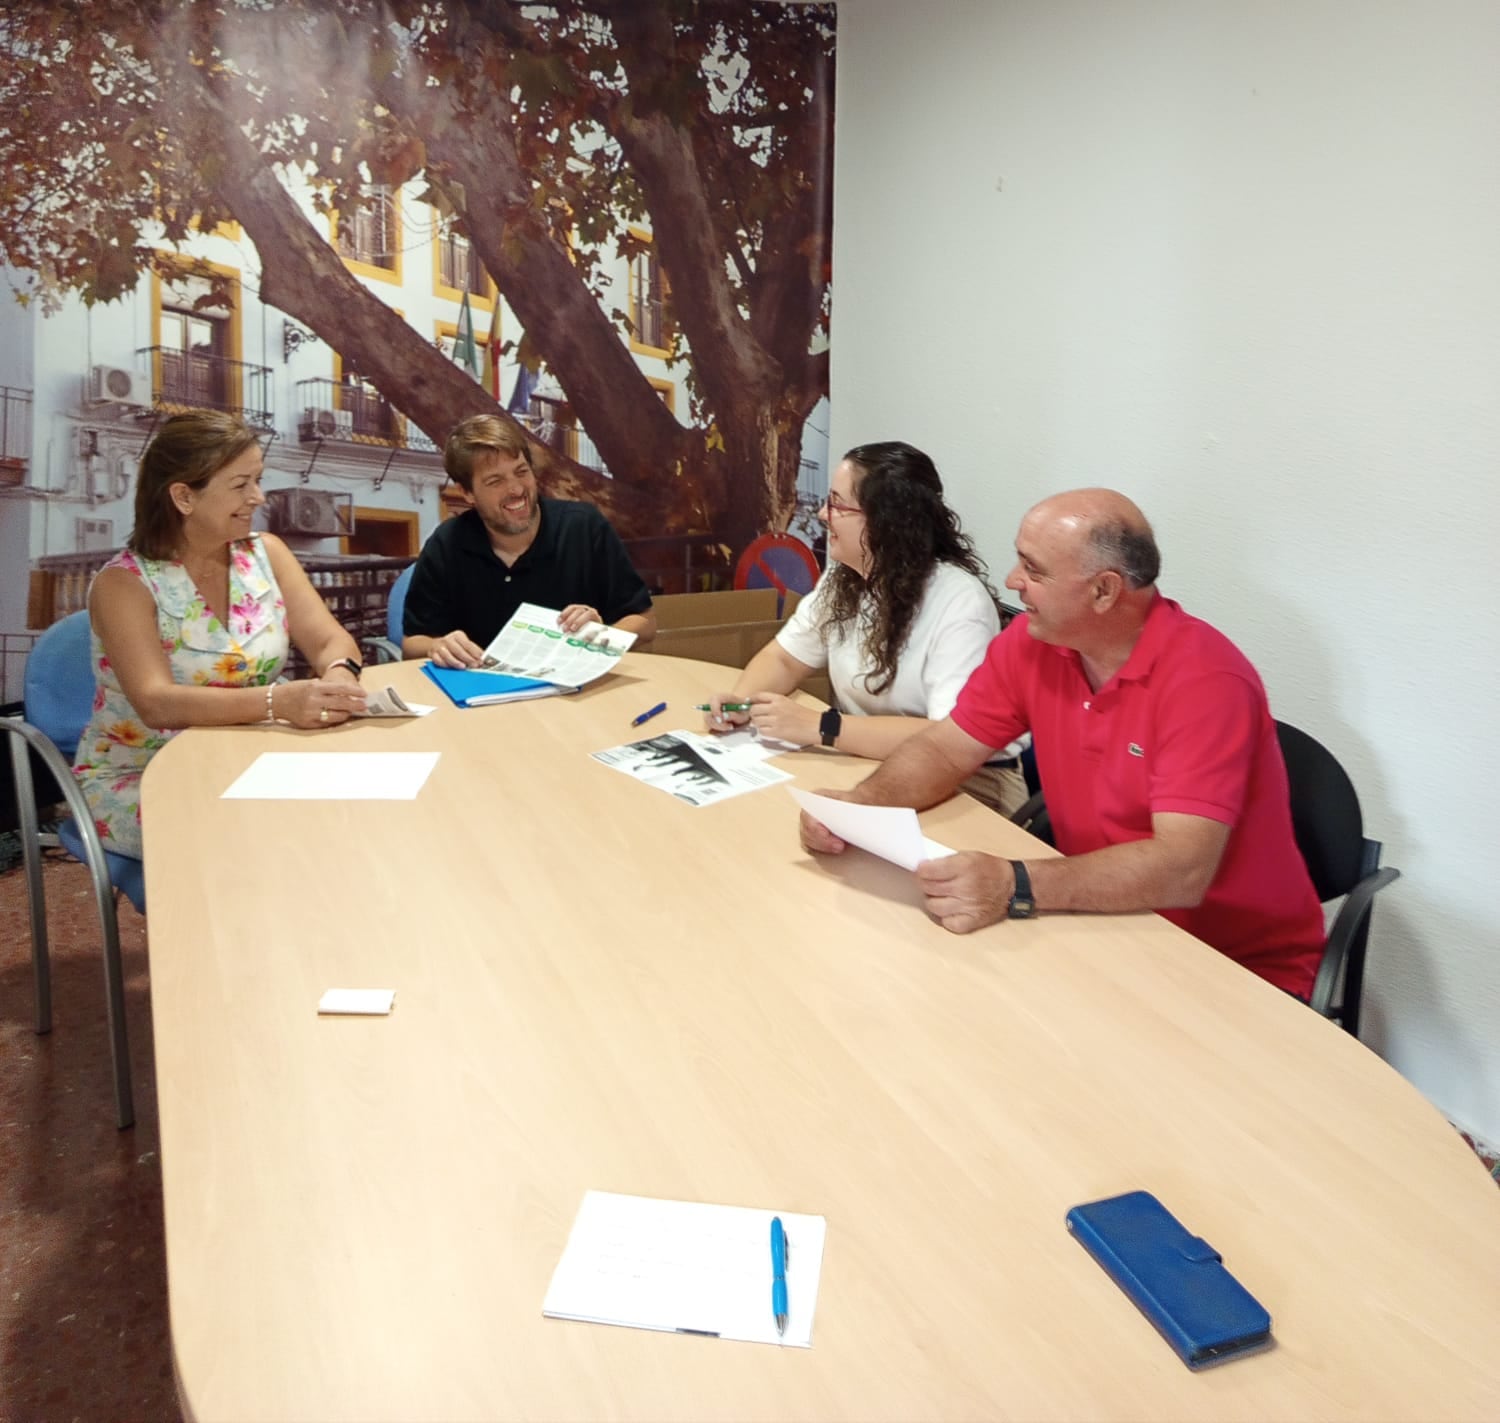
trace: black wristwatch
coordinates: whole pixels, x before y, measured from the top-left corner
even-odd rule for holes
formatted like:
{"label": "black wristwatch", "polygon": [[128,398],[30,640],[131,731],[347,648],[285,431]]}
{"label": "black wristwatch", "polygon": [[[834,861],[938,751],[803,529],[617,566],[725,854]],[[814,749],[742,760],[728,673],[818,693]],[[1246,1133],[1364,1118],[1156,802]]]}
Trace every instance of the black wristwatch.
{"label": "black wristwatch", "polygon": [[1035,912],[1035,902],[1028,872],[1023,862],[1011,861],[1014,874],[1014,892],[1008,903],[1007,918],[1023,919],[1032,917]]}
{"label": "black wristwatch", "polygon": [[835,708],[830,708],[821,715],[819,725],[819,731],[821,744],[826,747],[832,747],[841,731],[842,721],[841,712]]}
{"label": "black wristwatch", "polygon": [[322,674],[326,676],[335,669],[339,667],[345,667],[358,679],[362,672],[362,665],[352,657],[342,657],[330,662]]}

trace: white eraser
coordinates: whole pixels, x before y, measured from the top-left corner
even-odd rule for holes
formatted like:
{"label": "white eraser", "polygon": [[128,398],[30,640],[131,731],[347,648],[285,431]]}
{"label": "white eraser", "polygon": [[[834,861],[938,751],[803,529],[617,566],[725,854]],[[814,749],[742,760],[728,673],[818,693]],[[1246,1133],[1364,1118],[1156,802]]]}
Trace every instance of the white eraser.
{"label": "white eraser", "polygon": [[334,988],[324,992],[318,1004],[318,1014],[386,1015],[392,1011],[395,991],[390,989],[362,989]]}

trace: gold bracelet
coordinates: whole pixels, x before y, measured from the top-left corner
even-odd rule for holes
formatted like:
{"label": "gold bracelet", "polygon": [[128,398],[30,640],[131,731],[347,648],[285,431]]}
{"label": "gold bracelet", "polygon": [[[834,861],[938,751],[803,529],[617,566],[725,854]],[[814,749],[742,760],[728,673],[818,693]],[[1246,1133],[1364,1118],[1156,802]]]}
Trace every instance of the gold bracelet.
{"label": "gold bracelet", "polygon": [[273,697],[275,684],[274,681],[266,684],[266,712],[265,721],[272,724],[275,720],[273,702]]}

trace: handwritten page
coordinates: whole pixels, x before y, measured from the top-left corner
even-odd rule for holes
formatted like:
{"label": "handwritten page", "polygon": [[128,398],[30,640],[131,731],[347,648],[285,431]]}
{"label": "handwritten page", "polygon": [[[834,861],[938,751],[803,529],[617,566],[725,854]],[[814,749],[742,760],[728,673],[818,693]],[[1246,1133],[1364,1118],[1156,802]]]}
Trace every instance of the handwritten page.
{"label": "handwritten page", "polygon": [[[585,1196],[543,1302],[544,1316],[765,1343],[810,1347],[826,1231],[825,1217],[732,1206],[685,1202],[590,1191]],[[779,1213],[788,1241],[786,1272],[788,1315],[785,1335],[778,1334],[773,1311],[769,1222]]]}
{"label": "handwritten page", "polygon": [[223,798],[270,800],[411,800],[417,796],[439,758],[439,752],[313,753],[262,753],[223,793]]}
{"label": "handwritten page", "polygon": [[913,872],[920,862],[953,854],[951,849],[923,836],[915,809],[903,807],[865,806],[818,795],[793,787],[787,788],[800,807],[840,838]]}

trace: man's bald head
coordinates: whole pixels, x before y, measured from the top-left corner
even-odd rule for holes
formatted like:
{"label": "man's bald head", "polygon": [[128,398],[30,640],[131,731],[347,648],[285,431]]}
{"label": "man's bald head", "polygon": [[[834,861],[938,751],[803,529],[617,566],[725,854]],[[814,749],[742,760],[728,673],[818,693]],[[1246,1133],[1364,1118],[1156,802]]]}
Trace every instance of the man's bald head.
{"label": "man's bald head", "polygon": [[1082,571],[1089,576],[1108,569],[1118,571],[1132,590],[1152,586],[1159,575],[1160,557],[1151,526],[1135,503],[1118,491],[1102,488],[1087,488],[1060,493],[1037,504],[1026,517],[1051,524],[1071,540],[1075,539]]}

